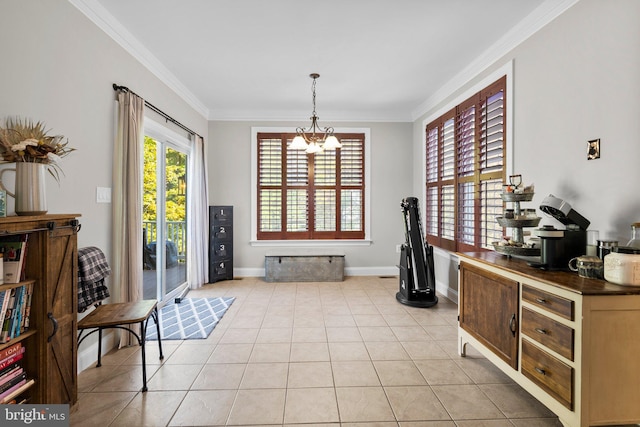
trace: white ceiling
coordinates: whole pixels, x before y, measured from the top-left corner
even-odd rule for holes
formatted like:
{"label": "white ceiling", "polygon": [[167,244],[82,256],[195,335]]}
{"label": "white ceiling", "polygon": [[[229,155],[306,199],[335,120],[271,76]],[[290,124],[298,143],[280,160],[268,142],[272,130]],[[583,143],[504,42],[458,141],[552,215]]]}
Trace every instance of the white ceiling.
{"label": "white ceiling", "polygon": [[[193,0],[69,0],[208,119],[251,120],[307,120],[312,110],[311,73],[316,72],[321,75],[317,82],[317,111],[322,123],[329,120],[411,121],[425,112],[428,107],[469,79],[565,10],[578,0]],[[140,94],[153,103],[152,94]]]}

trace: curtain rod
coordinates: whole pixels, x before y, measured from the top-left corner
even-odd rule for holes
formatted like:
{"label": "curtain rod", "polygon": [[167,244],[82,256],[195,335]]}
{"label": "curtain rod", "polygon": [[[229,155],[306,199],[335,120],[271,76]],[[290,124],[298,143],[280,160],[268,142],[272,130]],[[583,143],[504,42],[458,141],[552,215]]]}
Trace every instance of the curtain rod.
{"label": "curtain rod", "polygon": [[[187,132],[192,135],[197,136],[202,138],[202,136],[185,126],[149,102],[145,100],[144,101],[145,106],[165,118],[165,120],[179,127]],[[118,85],[114,83],[112,86],[115,91],[122,91],[131,93],[139,97],[135,92],[131,91],[128,87]]]}

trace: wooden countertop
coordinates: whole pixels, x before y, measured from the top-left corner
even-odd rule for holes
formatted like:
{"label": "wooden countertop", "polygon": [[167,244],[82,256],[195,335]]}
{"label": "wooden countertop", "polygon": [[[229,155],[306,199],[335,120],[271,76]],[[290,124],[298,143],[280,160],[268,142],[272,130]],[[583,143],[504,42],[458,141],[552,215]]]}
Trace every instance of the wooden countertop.
{"label": "wooden countertop", "polygon": [[514,257],[509,257],[493,251],[486,251],[482,252],[471,252],[455,253],[461,260],[468,259],[477,261],[484,264],[490,265],[501,270],[515,273],[520,275],[546,284],[564,289],[575,293],[585,295],[640,295],[640,287],[628,286],[623,286],[611,283],[604,280],[584,278],[580,277],[576,272],[566,271],[549,271],[534,267],[528,265],[525,260]]}
{"label": "wooden countertop", "polygon": [[0,217],[0,223],[9,223],[28,222],[32,221],[53,220],[62,220],[66,219],[71,218],[81,217],[81,214],[43,214],[45,215],[31,216],[24,216],[12,215],[4,217]]}

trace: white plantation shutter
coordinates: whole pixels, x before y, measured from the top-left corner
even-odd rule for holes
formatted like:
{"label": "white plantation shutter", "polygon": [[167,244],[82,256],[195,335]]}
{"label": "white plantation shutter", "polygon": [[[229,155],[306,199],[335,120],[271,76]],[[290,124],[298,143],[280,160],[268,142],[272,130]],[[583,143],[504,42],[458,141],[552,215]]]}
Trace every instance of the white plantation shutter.
{"label": "white plantation shutter", "polygon": [[311,155],[302,150],[293,150],[288,148],[295,135],[258,133],[258,239],[364,239],[364,134],[336,134],[342,145],[340,149],[327,151]]}
{"label": "white plantation shutter", "polygon": [[505,176],[505,88],[506,78],[503,77],[427,125],[426,130],[426,226],[427,238],[430,243],[451,250],[476,250],[490,248],[492,242],[501,238],[502,230],[494,219],[502,212],[503,204],[500,195]]}

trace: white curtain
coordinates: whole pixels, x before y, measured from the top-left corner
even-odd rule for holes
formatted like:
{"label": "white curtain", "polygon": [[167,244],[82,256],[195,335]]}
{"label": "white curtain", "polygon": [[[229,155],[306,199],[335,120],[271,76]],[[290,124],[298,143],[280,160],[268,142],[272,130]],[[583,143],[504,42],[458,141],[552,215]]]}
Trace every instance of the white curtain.
{"label": "white curtain", "polygon": [[[113,230],[112,243],[113,252],[112,283],[118,288],[113,290],[118,294],[115,302],[129,302],[142,300],[142,251],[142,151],[144,134],[143,127],[144,100],[136,95],[126,91],[118,91],[117,125],[114,149],[112,205]],[[130,333],[121,330],[120,347],[135,344]]]}
{"label": "white curtain", "polygon": [[208,182],[206,162],[206,152],[203,138],[195,134],[194,148],[190,163],[188,181],[190,192],[188,211],[189,215],[188,222],[188,246],[190,289],[196,289],[208,282],[208,231],[209,227],[208,218]]}

